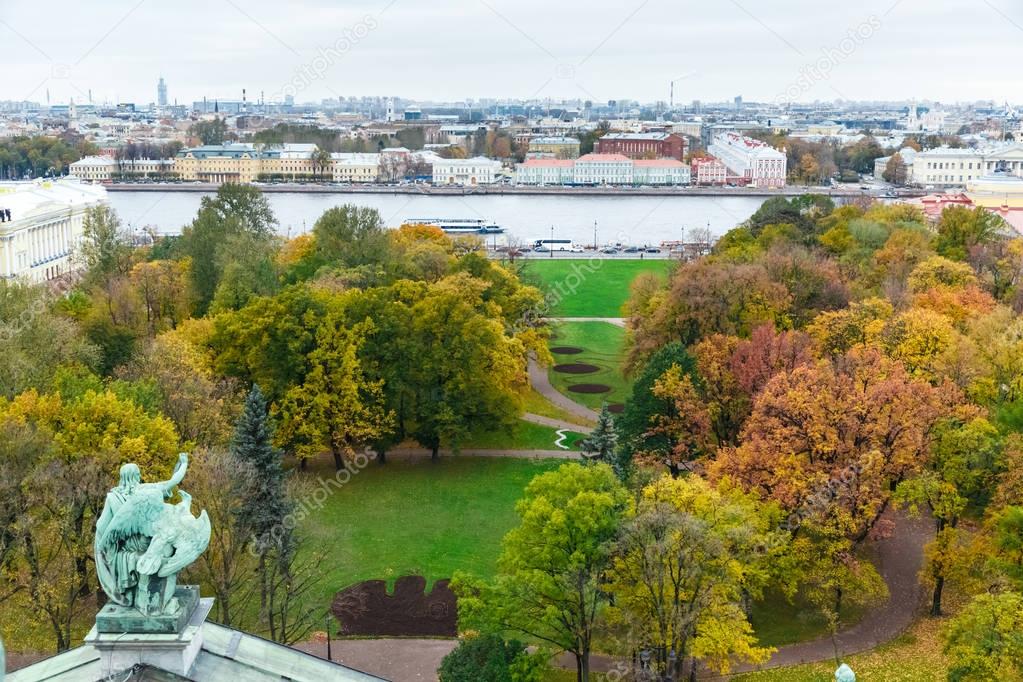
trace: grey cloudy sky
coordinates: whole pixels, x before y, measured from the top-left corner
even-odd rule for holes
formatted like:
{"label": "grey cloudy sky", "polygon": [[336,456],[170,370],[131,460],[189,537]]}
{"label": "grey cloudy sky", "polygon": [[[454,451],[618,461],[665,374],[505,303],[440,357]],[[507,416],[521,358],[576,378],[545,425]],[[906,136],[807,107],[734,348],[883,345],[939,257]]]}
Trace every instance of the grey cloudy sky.
{"label": "grey cloudy sky", "polygon": [[341,95],[397,95],[432,101],[485,97],[668,100],[669,82],[676,78],[676,101],[720,101],[741,94],[748,100],[931,99],[946,101],[1023,100],[1019,65],[1023,62],[1023,4],[1018,0],[865,0],[839,3],[814,0],[621,0],[617,2],[566,0],[352,0],[344,3],[311,0],[0,0],[0,99],[45,101],[47,89],[53,102],[83,101],[90,89],[95,101],[154,101],[158,75],[166,77],[172,99],[184,103],[203,98],[238,99],[244,86],[253,100],[263,90],[268,100],[291,92],[299,102]]}

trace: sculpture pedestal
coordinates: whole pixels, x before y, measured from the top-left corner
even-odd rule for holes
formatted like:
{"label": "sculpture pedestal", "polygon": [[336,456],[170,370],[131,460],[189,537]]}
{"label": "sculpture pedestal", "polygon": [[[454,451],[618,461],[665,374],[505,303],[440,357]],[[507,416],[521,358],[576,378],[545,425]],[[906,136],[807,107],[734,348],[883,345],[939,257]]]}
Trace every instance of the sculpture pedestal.
{"label": "sculpture pedestal", "polygon": [[198,586],[189,586],[176,587],[174,598],[177,602],[177,609],[171,613],[149,616],[143,614],[136,609],[115,604],[109,603],[101,609],[96,618],[96,630],[102,634],[145,633],[152,634],[174,634],[180,632],[189,621],[200,600]]}
{"label": "sculpture pedestal", "polygon": [[[190,612],[189,617],[179,630],[169,633],[159,633],[148,630],[129,632],[122,630],[118,633],[100,632],[98,625],[93,627],[83,641],[85,645],[94,647],[100,655],[102,670],[116,672],[130,669],[137,664],[143,664],[187,678],[203,644],[203,626],[214,603],[213,599],[197,599]],[[178,589],[194,589],[197,597],[199,588],[191,587]],[[140,619],[147,618],[139,614]]]}

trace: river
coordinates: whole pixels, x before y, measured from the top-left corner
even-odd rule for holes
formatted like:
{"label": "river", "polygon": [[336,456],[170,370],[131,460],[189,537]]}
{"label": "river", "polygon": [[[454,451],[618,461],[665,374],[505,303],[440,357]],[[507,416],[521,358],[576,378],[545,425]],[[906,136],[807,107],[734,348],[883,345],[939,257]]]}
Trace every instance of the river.
{"label": "river", "polygon": [[[765,201],[763,197],[674,196],[536,196],[530,195],[426,196],[396,194],[355,194],[267,193],[267,197],[279,221],[281,235],[293,236],[310,230],[317,219],[328,208],[347,203],[378,209],[386,225],[394,227],[411,218],[482,218],[496,222],[507,231],[496,243],[527,243],[553,235],[555,239],[569,239],[581,245],[593,244],[595,227],[597,243],[652,244],[681,239],[684,231],[707,227],[717,237],[747,218]],[[151,227],[164,234],[176,234],[194,218],[203,194],[191,192],[116,191],[108,193],[110,200],[124,224],[135,229]]]}

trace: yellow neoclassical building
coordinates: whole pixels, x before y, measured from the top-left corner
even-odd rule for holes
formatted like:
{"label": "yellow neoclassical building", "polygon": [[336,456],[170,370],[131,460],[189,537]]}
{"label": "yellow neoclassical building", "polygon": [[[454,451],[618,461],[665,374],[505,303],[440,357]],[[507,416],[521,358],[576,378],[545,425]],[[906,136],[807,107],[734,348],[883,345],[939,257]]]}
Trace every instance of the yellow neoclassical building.
{"label": "yellow neoclassical building", "polygon": [[259,147],[249,144],[236,143],[223,145],[211,145],[182,150],[174,160],[174,172],[180,180],[216,184],[228,183],[249,183],[264,180],[332,180],[336,182],[375,182],[380,174],[380,154],[332,154],[321,162],[316,144],[287,144],[268,147]]}

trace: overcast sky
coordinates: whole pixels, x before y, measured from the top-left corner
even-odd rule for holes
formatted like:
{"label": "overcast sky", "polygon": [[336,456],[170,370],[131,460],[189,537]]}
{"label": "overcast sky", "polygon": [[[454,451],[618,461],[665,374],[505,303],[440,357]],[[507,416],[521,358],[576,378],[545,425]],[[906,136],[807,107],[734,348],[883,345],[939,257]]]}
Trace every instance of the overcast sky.
{"label": "overcast sky", "polygon": [[676,102],[729,100],[740,93],[748,100],[931,99],[948,102],[984,99],[1023,102],[1023,4],[1018,0],[862,0],[854,3],[811,0],[622,0],[618,1],[484,0],[277,0],[0,0],[0,99],[45,101],[47,89],[53,103],[85,100],[90,89],[95,101],[154,102],[158,76],[166,77],[171,102],[188,103],[203,98],[238,99],[244,87],[252,101],[263,91],[268,100],[294,93],[297,103],[335,96],[394,95],[433,101],[486,97],[668,100],[670,82],[676,78]]}

